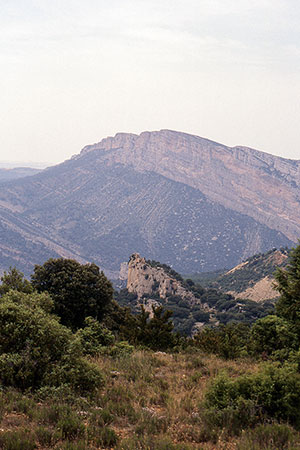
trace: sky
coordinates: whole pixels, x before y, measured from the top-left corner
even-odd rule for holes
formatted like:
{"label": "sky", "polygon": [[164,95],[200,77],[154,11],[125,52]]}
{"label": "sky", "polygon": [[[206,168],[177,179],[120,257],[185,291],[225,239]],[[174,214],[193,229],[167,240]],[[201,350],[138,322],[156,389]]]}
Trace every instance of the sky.
{"label": "sky", "polygon": [[0,161],[21,161],[40,163],[59,163],[78,153],[84,146],[120,132],[140,133],[147,130],[172,129],[205,137],[230,146],[243,145],[287,158],[300,159],[300,0],[56,0],[0,0]]}

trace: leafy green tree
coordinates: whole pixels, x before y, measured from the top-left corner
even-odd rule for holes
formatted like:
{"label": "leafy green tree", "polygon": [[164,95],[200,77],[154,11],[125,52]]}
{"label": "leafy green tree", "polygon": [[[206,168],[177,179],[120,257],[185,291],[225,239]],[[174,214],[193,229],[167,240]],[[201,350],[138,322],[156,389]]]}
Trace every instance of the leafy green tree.
{"label": "leafy green tree", "polygon": [[91,317],[87,317],[85,320],[85,328],[77,330],[76,336],[80,339],[84,354],[94,356],[98,354],[102,351],[104,347],[111,346],[115,341],[114,335],[111,332],[95,319]]}
{"label": "leafy green tree", "polygon": [[145,310],[144,305],[141,308],[141,313],[136,316],[136,326],[133,330],[133,334],[130,341],[136,344],[144,345],[154,350],[165,350],[173,348],[178,342],[179,338],[173,331],[174,326],[171,320],[172,312],[168,310],[164,310],[162,306],[152,308],[153,313],[151,318],[150,316],[150,312]]}
{"label": "leafy green tree", "polygon": [[275,287],[281,295],[277,303],[276,308],[277,315],[291,322],[295,325],[295,326],[300,337],[300,245],[299,245],[291,251],[289,264],[283,269],[278,269],[278,270],[275,276],[276,283]]}
{"label": "leafy green tree", "polygon": [[250,338],[250,347],[253,354],[264,354],[267,356],[271,355],[275,352],[281,351],[282,356],[287,356],[287,353],[291,350],[296,350],[299,344],[297,335],[293,327],[289,322],[282,318],[274,315],[270,315],[258,320],[257,320],[251,329]]}
{"label": "leafy green tree", "polygon": [[101,383],[102,378],[98,369],[82,358],[82,350],[80,342],[72,333],[70,329],[60,324],[57,318],[47,312],[48,305],[45,301],[45,294],[27,294],[15,291],[10,291],[0,299],[0,384],[8,386],[12,386],[22,389],[36,389],[46,385],[58,386],[62,384],[68,385],[72,389],[80,391],[91,390]]}
{"label": "leafy green tree", "polygon": [[4,271],[3,275],[0,279],[2,283],[0,286],[0,296],[4,295],[10,290],[15,290],[21,292],[28,293],[32,293],[33,289],[30,282],[24,278],[24,274],[15,267],[10,267],[8,272]]}
{"label": "leafy green tree", "polygon": [[51,296],[54,302],[54,312],[60,317],[63,324],[70,327],[75,330],[83,326],[85,318],[90,316],[98,320],[102,319],[106,306],[112,301],[113,291],[111,283],[99,269],[96,264],[87,264],[83,265],[74,260],[70,259],[58,258],[60,259],[50,259],[41,266],[36,264],[34,272],[31,278],[33,287],[39,292],[47,291]]}

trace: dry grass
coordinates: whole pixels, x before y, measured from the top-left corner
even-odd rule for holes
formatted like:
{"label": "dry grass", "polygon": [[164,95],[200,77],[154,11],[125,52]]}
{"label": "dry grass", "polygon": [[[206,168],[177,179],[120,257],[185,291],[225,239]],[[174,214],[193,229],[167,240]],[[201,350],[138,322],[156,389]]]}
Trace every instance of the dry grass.
{"label": "dry grass", "polygon": [[[213,356],[196,353],[165,354],[160,352],[136,351],[129,355],[117,358],[103,356],[94,360],[102,371],[106,385],[91,399],[67,397],[63,402],[59,395],[39,402],[36,398],[26,397],[14,391],[3,392],[0,402],[0,409],[2,416],[0,423],[0,448],[6,450],[43,449],[82,450],[89,449],[150,450],[237,449],[256,448],[251,443],[255,437],[242,434],[240,437],[232,437],[221,430],[215,430],[203,422],[202,413],[202,404],[208,383],[219,373],[225,370],[232,377],[236,377],[246,372],[257,370],[258,365],[250,360],[225,361]],[[275,450],[276,446],[262,447]],[[295,446],[286,448],[300,448]]]}

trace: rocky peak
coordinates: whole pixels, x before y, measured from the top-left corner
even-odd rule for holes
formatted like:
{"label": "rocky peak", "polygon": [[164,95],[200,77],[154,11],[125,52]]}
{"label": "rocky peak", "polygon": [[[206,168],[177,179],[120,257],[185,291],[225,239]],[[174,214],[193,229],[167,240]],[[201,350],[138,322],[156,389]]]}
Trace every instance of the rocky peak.
{"label": "rocky peak", "polygon": [[165,299],[170,295],[175,295],[185,299],[191,303],[195,303],[198,301],[193,294],[184,287],[180,279],[177,279],[173,276],[167,273],[166,269],[158,263],[151,262],[147,261],[137,253],[134,253],[130,258],[128,266],[128,275],[127,288],[129,292],[137,294],[139,301],[145,294],[149,295],[157,293],[161,299]]}

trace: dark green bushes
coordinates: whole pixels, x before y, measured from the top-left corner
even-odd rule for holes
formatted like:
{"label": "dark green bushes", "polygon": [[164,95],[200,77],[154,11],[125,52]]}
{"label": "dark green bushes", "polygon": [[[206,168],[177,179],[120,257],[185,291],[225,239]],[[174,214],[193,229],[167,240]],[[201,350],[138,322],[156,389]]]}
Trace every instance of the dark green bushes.
{"label": "dark green bushes", "polygon": [[86,317],[84,324],[85,326],[76,333],[77,336],[80,340],[83,350],[84,354],[91,355],[93,356],[98,354],[102,351],[104,347],[112,345],[115,341],[115,338],[113,334],[99,322],[91,317]]}
{"label": "dark green bushes", "polygon": [[232,324],[224,325],[214,328],[206,328],[199,332],[194,338],[192,342],[196,347],[208,353],[214,353],[226,359],[231,359],[247,355],[247,351],[249,338],[250,328],[245,324]]}
{"label": "dark green bushes", "polygon": [[[232,417],[242,417],[238,428],[266,420],[273,419],[286,421],[292,424],[298,428],[300,427],[300,375],[294,366],[290,365],[286,365],[282,367],[274,364],[268,364],[259,372],[242,376],[232,380],[226,375],[221,375],[216,378],[210,386],[206,395],[206,405],[209,410],[214,412],[217,421],[219,417],[219,426],[225,425],[229,412]],[[246,415],[243,413],[247,411]]]}
{"label": "dark green bushes", "polygon": [[22,389],[37,389],[45,385],[57,386],[65,384],[76,390],[81,391],[92,389],[101,384],[102,378],[98,369],[82,358],[82,350],[79,340],[75,338],[71,331],[59,323],[56,317],[47,312],[49,305],[45,300],[45,295],[27,294],[11,291],[1,298],[0,305],[0,380],[3,385],[16,387]]}
{"label": "dark green bushes", "polygon": [[76,261],[69,259],[59,258],[57,259],[50,259],[41,266],[36,265],[32,277],[32,286],[39,292],[43,292],[47,291],[51,296],[54,302],[54,312],[61,318],[61,322],[66,325],[75,330],[83,326],[84,320],[88,315],[97,319],[102,319],[106,306],[112,301],[113,290],[110,282],[96,264],[88,264],[82,265]]}
{"label": "dark green bushes", "polygon": [[269,315],[262,319],[260,319],[251,327],[250,342],[250,348],[253,355],[273,356],[283,360],[288,358],[290,352],[298,349],[299,345],[298,337],[292,324],[280,317],[273,315]]}

